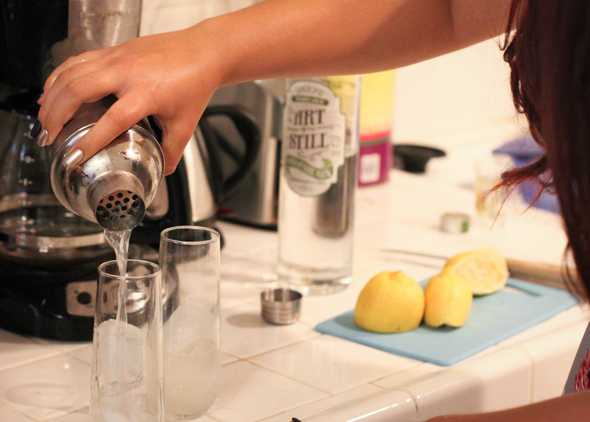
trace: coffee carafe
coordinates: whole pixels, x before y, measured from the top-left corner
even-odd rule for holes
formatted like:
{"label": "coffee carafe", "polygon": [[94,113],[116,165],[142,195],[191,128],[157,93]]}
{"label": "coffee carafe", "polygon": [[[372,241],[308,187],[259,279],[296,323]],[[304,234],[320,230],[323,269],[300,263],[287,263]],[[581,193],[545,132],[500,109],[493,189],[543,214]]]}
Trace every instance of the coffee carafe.
{"label": "coffee carafe", "polygon": [[0,154],[0,256],[16,265],[26,265],[45,268],[59,266],[68,261],[79,262],[107,255],[109,251],[104,244],[102,232],[98,226],[79,217],[67,209],[62,207],[52,192],[49,180],[51,157],[51,150],[39,147],[31,131],[34,126],[35,117],[23,111],[14,111],[0,110],[0,129],[4,134]]}

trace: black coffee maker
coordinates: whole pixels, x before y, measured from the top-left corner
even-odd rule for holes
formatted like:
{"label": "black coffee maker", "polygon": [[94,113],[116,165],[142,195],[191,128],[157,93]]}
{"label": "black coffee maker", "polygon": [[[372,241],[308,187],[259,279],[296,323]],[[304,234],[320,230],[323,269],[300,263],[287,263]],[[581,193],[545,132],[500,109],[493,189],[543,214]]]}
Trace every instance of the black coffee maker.
{"label": "black coffee maker", "polygon": [[[117,44],[138,35],[141,10],[141,0],[104,1],[100,0],[0,0],[0,328],[30,335],[63,340],[87,340],[91,338],[96,290],[96,268],[99,263],[112,258],[112,251],[106,246],[101,228],[71,213],[60,205],[53,194],[49,182],[50,150],[38,147],[32,133],[38,110],[37,101],[45,79],[53,69],[69,56],[85,50]],[[204,219],[196,215],[191,203],[191,188],[187,161],[182,161],[176,173],[167,177],[141,225],[133,232],[130,256],[156,260],[160,232],[167,227],[186,224],[212,224],[214,215]],[[72,38],[72,21],[78,33]]]}

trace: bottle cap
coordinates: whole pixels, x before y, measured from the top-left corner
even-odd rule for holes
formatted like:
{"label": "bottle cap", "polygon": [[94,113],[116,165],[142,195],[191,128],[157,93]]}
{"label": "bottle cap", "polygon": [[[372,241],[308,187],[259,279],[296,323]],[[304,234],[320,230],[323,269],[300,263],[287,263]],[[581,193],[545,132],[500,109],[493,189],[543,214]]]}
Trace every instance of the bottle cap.
{"label": "bottle cap", "polygon": [[469,231],[470,227],[470,217],[468,214],[456,212],[450,213],[444,213],[441,217],[440,225],[440,229],[444,232],[451,233],[465,233]]}

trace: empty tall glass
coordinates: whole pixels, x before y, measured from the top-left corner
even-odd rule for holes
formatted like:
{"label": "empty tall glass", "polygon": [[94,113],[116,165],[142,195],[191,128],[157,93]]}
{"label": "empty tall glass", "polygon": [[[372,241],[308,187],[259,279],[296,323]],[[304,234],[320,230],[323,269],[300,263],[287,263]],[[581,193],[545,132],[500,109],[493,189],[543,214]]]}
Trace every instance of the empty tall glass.
{"label": "empty tall glass", "polygon": [[195,418],[205,413],[213,403],[217,394],[220,369],[219,337],[220,325],[219,298],[220,260],[220,236],[216,231],[206,228],[191,226],[182,226],[168,229],[162,232],[160,244],[160,263],[162,267],[164,288],[169,294],[164,307],[164,389],[167,421],[174,421]]}
{"label": "empty tall glass", "polygon": [[[99,266],[98,286],[94,327],[94,347],[92,366],[92,385],[91,412],[96,422],[164,422],[163,397],[162,331],[162,290],[160,280],[160,268],[156,264],[141,260],[128,260],[127,273],[124,277],[120,276],[116,261],[108,261]],[[125,312],[120,312],[117,320],[119,297],[119,289],[125,285]]]}

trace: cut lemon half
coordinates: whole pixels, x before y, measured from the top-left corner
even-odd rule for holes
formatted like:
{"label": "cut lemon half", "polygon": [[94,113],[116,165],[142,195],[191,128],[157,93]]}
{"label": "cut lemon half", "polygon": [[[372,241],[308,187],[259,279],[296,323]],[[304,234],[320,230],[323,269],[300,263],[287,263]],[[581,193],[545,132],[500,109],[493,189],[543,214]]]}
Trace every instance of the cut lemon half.
{"label": "cut lemon half", "polygon": [[450,272],[446,272],[435,276],[430,280],[425,290],[425,315],[424,319],[427,325],[435,328],[445,325],[453,327],[460,327],[464,325],[469,317],[472,305],[473,298],[471,288],[469,284],[465,279]]}
{"label": "cut lemon half", "polygon": [[449,259],[443,268],[443,272],[449,272],[463,278],[470,284],[473,294],[478,295],[483,295],[493,293],[501,289],[505,286],[509,276],[508,266],[505,258],[497,251],[493,249],[480,249],[461,253]]}

